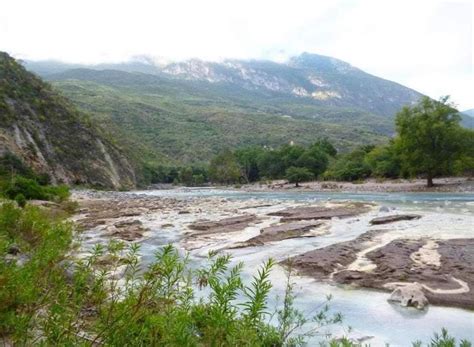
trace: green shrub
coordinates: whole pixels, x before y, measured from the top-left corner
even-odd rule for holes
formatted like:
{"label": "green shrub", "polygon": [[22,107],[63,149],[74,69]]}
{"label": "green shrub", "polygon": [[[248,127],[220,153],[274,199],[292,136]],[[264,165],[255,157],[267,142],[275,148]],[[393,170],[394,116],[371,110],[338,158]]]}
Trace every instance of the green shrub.
{"label": "green shrub", "polygon": [[45,186],[41,185],[35,180],[19,176],[17,176],[3,183],[3,188],[4,194],[7,198],[12,199],[21,194],[27,200],[48,200],[60,202],[66,200],[70,195],[69,189],[66,185],[52,186]]}
{"label": "green shrub", "polygon": [[19,207],[25,207],[26,203],[26,199],[24,195],[21,193],[20,193],[16,195],[14,199],[17,203]]}

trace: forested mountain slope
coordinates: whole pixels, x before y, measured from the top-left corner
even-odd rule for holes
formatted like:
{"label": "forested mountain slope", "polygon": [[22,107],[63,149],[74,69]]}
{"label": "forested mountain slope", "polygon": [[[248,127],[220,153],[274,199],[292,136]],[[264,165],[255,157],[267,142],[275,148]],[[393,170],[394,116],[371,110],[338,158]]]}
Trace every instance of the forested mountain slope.
{"label": "forested mountain slope", "polygon": [[80,112],[66,99],[53,90],[49,85],[28,71],[7,54],[0,52],[0,155],[13,154],[21,159],[38,173],[48,174],[53,183],[86,184],[107,188],[133,187],[136,183],[134,168],[116,145],[106,138],[93,124],[87,115]]}

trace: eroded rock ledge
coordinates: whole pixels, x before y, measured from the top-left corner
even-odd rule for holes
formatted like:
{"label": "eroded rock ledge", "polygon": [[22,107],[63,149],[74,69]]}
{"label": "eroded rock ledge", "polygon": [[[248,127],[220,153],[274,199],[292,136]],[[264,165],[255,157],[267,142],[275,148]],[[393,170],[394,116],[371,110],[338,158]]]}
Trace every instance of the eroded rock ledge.
{"label": "eroded rock ledge", "polygon": [[320,221],[305,221],[303,222],[296,222],[280,224],[264,228],[260,232],[260,234],[246,241],[238,243],[229,247],[229,249],[260,246],[270,242],[280,241],[292,238],[307,237],[312,237],[324,234],[326,231],[315,231],[315,229],[323,225],[324,223]]}
{"label": "eroded rock ledge", "polygon": [[370,221],[370,224],[374,225],[385,224],[391,223],[399,221],[412,220],[421,218],[421,215],[413,214],[395,214],[397,215],[392,215],[380,217],[375,218]]}
{"label": "eroded rock ledge", "polygon": [[343,204],[330,207],[322,206],[313,206],[303,207],[287,208],[287,209],[271,213],[268,215],[275,216],[281,216],[281,222],[287,222],[307,220],[330,219],[335,217],[342,218],[355,216],[369,211],[371,207],[369,204],[359,203],[351,203],[349,204]]}

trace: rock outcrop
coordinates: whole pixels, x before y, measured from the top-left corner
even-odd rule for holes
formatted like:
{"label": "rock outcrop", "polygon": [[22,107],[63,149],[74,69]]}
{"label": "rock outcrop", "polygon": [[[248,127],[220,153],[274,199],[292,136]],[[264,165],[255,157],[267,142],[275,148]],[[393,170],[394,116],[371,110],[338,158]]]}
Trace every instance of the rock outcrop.
{"label": "rock outcrop", "polygon": [[[397,239],[387,243],[379,243],[373,240],[380,234],[388,231],[370,231],[353,240],[332,245],[297,256],[288,261],[299,273],[313,277],[320,280],[327,280],[360,287],[388,290],[392,290],[403,287],[413,283],[419,283],[426,298],[431,304],[460,307],[470,309],[474,308],[474,239],[429,240]],[[371,266],[365,269],[354,265],[363,255],[367,262],[371,262]],[[413,292],[406,288],[406,293],[402,290],[393,295],[396,296]]]}
{"label": "rock outcrop", "polygon": [[[292,238],[317,236],[317,233],[313,232],[313,230],[321,226],[323,223],[319,221],[306,221],[302,222],[285,223],[268,227],[261,230],[260,234],[246,241],[238,243],[228,248],[228,249],[260,246],[272,242],[279,241]],[[324,234],[323,230],[319,235]]]}
{"label": "rock outcrop", "polygon": [[370,211],[370,206],[368,205],[356,203],[358,204],[349,204],[337,205],[332,207],[320,206],[315,206],[301,207],[289,208],[284,210],[271,213],[268,215],[275,216],[281,216],[281,222],[287,222],[308,220],[329,219],[336,217],[341,218],[350,217]]}
{"label": "rock outcrop", "polygon": [[414,307],[418,309],[424,309],[428,304],[428,300],[425,295],[423,291],[423,286],[416,282],[408,284],[399,286],[393,290],[388,300],[392,302],[396,302],[405,307]]}
{"label": "rock outcrop", "polygon": [[421,218],[421,216],[416,214],[395,214],[397,215],[392,215],[380,217],[375,218],[370,221],[370,224],[375,225],[385,224],[400,221],[410,220],[417,219]]}
{"label": "rock outcrop", "polygon": [[241,215],[243,216],[238,216],[226,218],[220,220],[214,221],[202,221],[191,224],[187,227],[194,231],[191,235],[200,235],[217,233],[239,231],[244,229],[251,223],[257,221],[257,217],[254,215]]}

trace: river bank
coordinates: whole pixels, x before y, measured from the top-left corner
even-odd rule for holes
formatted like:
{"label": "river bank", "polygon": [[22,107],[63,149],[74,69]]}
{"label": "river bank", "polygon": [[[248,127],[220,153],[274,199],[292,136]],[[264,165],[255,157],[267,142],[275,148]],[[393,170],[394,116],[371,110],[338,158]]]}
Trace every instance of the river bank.
{"label": "river bank", "polygon": [[250,192],[293,191],[299,191],[306,192],[310,191],[319,192],[377,192],[381,193],[386,192],[442,192],[465,193],[470,193],[474,192],[474,179],[466,177],[448,177],[435,179],[433,187],[427,187],[425,179],[389,179],[383,180],[369,179],[359,182],[319,181],[299,183],[300,187],[295,187],[295,184],[291,184],[284,180],[277,180],[266,183],[257,183],[242,185],[239,189]]}

